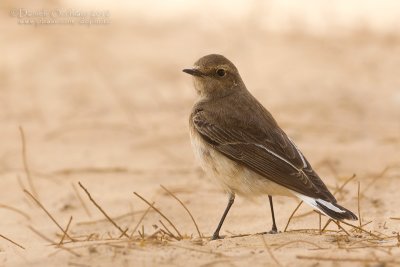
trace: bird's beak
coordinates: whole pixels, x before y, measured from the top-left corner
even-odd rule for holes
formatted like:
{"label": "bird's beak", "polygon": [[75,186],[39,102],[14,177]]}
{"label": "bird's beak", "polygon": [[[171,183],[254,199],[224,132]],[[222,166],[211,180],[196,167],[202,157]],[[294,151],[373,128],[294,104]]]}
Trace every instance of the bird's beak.
{"label": "bird's beak", "polygon": [[204,75],[204,73],[203,73],[199,70],[195,68],[190,68],[192,69],[183,69],[183,72],[187,73],[191,75],[199,77],[203,77]]}

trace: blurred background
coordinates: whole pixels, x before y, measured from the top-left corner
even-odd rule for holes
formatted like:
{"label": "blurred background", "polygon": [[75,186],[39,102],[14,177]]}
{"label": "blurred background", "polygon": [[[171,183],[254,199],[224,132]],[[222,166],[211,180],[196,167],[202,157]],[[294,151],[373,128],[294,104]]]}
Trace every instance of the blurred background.
{"label": "blurred background", "polygon": [[[397,151],[399,147],[400,117],[400,38],[400,3],[396,1],[319,1],[315,0],[295,1],[152,1],[117,4],[111,1],[1,1],[0,25],[1,35],[0,95],[1,155],[0,168],[18,168],[18,125],[24,126],[34,145],[43,142],[32,154],[40,152],[43,157],[35,157],[33,164],[42,170],[62,167],[83,166],[135,165],[138,148],[144,156],[137,165],[151,167],[175,163],[178,158],[188,160],[187,118],[195,96],[190,79],[180,71],[202,56],[211,53],[222,53],[237,65],[247,86],[276,117],[284,129],[305,146],[328,139],[330,143],[341,142],[362,143],[359,148],[364,156],[365,143],[376,142],[373,155],[386,154],[379,146],[387,143]],[[329,154],[329,149],[320,147],[324,154]]]}
{"label": "blurred background", "polygon": [[[22,157],[22,141],[18,126],[25,131],[27,161],[36,193],[52,213],[66,222],[70,214],[74,215],[74,222],[88,219],[70,184],[82,181],[111,216],[145,208],[131,194],[136,191],[151,199],[162,199],[162,206],[172,218],[183,218],[181,209],[173,199],[169,201],[159,188],[160,183],[178,194],[190,207],[204,232],[211,233],[226,201],[225,196],[203,176],[193,158],[188,135],[188,117],[196,97],[190,77],[180,70],[191,66],[199,57],[212,53],[223,54],[237,66],[247,87],[274,116],[281,126],[297,144],[323,179],[332,190],[353,174],[357,174],[365,198],[362,215],[380,227],[376,219],[396,215],[396,198],[399,173],[394,167],[400,165],[400,1],[343,0],[193,1],[88,1],[21,1],[1,0],[0,8],[0,175],[1,203],[29,212],[33,224],[45,233],[54,233],[54,226],[24,195],[22,188],[34,189],[27,179]],[[265,231],[266,219],[259,205],[246,205],[239,199],[225,227],[237,233]],[[27,228],[25,218],[1,208],[2,228],[8,230],[5,234],[25,244],[32,244],[33,234]],[[279,197],[274,203],[280,212],[276,221],[281,228],[285,223],[296,203]],[[339,198],[340,203],[354,211],[356,203],[356,185],[352,182]],[[41,244],[26,252],[41,263],[50,248]],[[180,225],[189,235],[193,230],[190,221],[181,220]],[[304,219],[303,228],[315,224],[315,215]],[[377,177],[383,177],[379,183],[368,184]],[[147,222],[150,228],[156,219],[150,218]],[[74,225],[74,231],[80,233],[84,230]],[[97,227],[103,232],[106,224]]]}

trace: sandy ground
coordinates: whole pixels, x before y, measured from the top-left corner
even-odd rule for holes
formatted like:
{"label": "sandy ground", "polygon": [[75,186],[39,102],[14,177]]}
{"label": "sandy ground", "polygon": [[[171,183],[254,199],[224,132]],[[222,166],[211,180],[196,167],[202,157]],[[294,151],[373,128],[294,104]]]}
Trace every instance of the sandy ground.
{"label": "sandy ground", "polygon": [[[0,237],[0,266],[198,266],[362,266],[389,266],[400,264],[399,232],[400,126],[400,35],[375,33],[364,30],[329,36],[312,36],[296,31],[279,34],[261,30],[250,20],[211,27],[183,18],[164,23],[131,19],[121,20],[114,14],[111,26],[51,26],[35,27],[18,25],[5,8],[0,17],[1,42],[0,87],[0,211],[1,221],[0,234],[21,245],[23,249]],[[221,53],[231,59],[239,69],[248,88],[272,113],[283,128],[294,140],[332,191],[337,191],[352,175],[357,174],[336,195],[341,204],[357,213],[359,205],[365,232],[343,225],[345,232],[331,223],[325,232],[319,234],[319,216],[308,207],[302,205],[284,233],[284,227],[299,201],[282,197],[274,198],[278,228],[283,232],[275,235],[256,235],[270,229],[271,221],[267,198],[254,203],[238,197],[222,229],[224,240],[208,241],[226,205],[226,196],[200,170],[193,158],[188,135],[188,115],[196,97],[190,78],[180,71],[208,53]],[[177,236],[171,226],[153,209],[140,221],[148,206],[132,192],[138,193],[156,206],[171,220],[183,237],[180,241],[159,232],[163,227],[160,220]],[[61,245],[62,231],[24,191],[35,193],[39,201],[64,229],[73,217],[67,233],[74,241],[65,236]],[[180,204],[159,186],[164,185],[181,200],[192,213],[204,237],[200,240],[192,221]],[[93,198],[125,233],[126,237],[97,209],[78,185],[79,181],[87,188]],[[26,167],[23,162],[22,141],[19,126],[23,128],[26,140]],[[358,183],[361,189],[360,199],[357,195]]]}

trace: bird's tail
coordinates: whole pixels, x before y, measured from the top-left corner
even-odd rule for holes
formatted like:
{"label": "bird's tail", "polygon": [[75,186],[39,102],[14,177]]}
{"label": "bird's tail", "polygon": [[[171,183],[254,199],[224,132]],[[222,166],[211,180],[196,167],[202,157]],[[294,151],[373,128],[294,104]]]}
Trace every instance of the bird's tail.
{"label": "bird's tail", "polygon": [[309,205],[331,218],[337,220],[345,220],[343,219],[352,220],[358,220],[358,217],[352,212],[336,203],[329,202],[325,200],[314,198],[299,194],[300,193],[295,193],[295,195]]}

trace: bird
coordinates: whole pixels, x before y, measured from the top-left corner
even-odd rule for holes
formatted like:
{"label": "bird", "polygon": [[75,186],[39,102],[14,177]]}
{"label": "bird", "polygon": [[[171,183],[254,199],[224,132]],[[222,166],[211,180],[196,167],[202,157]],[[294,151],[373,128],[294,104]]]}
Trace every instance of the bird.
{"label": "bird", "polygon": [[214,177],[217,182],[226,192],[228,196],[228,203],[211,240],[220,239],[220,231],[227,215],[234,202],[236,195],[244,196],[251,199],[262,196],[268,196],[272,219],[272,228],[268,233],[274,234],[278,232],[276,224],[272,196],[276,195],[297,197],[317,211],[335,220],[358,220],[357,216],[349,210],[340,205],[299,149],[281,128],[271,114],[250,92],[246,87],[235,65],[224,56],[217,54],[211,54],[202,57],[195,62],[193,67],[182,70],[193,77],[194,86],[198,99],[192,109],[189,119],[190,138],[195,157],[206,174]]}

